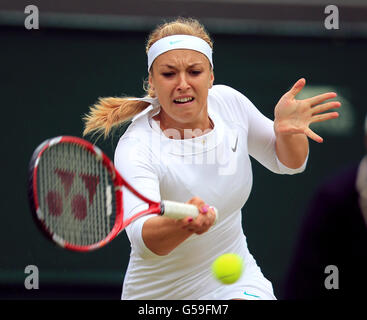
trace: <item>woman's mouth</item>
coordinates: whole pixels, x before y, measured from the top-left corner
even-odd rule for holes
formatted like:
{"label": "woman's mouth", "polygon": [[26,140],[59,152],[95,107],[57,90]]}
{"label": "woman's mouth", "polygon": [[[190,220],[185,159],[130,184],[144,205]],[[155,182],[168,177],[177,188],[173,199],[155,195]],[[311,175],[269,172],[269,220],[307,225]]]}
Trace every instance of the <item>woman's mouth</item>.
{"label": "woman's mouth", "polygon": [[191,97],[184,97],[180,98],[174,99],[173,103],[174,101],[174,103],[183,105],[184,104],[188,104],[192,102],[192,100],[193,102],[195,98]]}

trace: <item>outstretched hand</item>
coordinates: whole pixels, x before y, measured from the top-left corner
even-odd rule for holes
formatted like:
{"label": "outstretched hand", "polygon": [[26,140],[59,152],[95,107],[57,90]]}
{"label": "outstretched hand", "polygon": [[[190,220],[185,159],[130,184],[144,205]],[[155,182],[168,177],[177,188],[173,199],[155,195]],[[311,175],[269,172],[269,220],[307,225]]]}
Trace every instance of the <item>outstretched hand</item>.
{"label": "outstretched hand", "polygon": [[306,82],[304,78],[298,80],[288,92],[283,95],[277,104],[274,111],[274,129],[277,134],[294,134],[303,133],[313,140],[320,143],[324,140],[309,128],[310,124],[312,123],[325,121],[337,118],[340,114],[337,112],[333,112],[323,113],[323,112],[340,107],[341,103],[336,101],[326,102],[325,101],[336,97],[338,95],[333,92],[326,93],[302,100],[296,100],[296,96],[304,87]]}

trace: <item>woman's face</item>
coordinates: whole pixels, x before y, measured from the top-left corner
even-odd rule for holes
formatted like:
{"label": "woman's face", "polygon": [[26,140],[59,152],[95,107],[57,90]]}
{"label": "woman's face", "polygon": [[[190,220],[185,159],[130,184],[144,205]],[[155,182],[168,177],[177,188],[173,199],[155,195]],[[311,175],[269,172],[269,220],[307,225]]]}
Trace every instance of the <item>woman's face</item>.
{"label": "woman's face", "polygon": [[152,66],[152,70],[149,76],[149,83],[159,100],[161,105],[160,120],[163,124],[165,128],[179,128],[202,129],[208,121],[207,104],[208,90],[213,85],[214,77],[209,61],[202,53],[193,50],[183,49],[176,49],[164,53],[157,57]]}

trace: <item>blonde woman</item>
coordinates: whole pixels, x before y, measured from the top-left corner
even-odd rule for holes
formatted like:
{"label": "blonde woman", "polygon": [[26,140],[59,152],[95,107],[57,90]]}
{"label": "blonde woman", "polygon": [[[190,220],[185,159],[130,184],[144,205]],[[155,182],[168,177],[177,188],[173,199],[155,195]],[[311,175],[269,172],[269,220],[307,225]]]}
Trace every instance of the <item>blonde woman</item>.
{"label": "blonde woman", "polygon": [[[180,19],[157,26],[151,34],[146,46],[149,78],[146,98],[104,98],[91,108],[90,113],[85,117],[86,125],[84,133],[99,132],[107,136],[112,128],[132,119],[132,123],[120,139],[115,152],[115,165],[132,185],[153,200],[167,199],[195,204],[201,213],[197,219],[187,218],[178,221],[160,216],[141,217],[127,228],[127,234],[131,244],[131,253],[122,291],[122,299],[275,299],[271,283],[264,276],[248,248],[241,222],[241,210],[249,196],[252,184],[251,156],[271,171],[280,174],[294,174],[304,171],[308,156],[308,137],[318,142],[323,140],[309,128],[309,123],[332,119],[338,116],[337,112],[321,113],[341,105],[337,102],[322,102],[335,97],[336,93],[327,93],[304,100],[296,100],[295,96],[305,85],[305,79],[298,80],[276,105],[274,122],[267,118],[241,93],[225,85],[213,85],[214,79],[212,53],[213,44],[203,26],[195,19]],[[222,285],[212,277],[210,267],[215,257],[228,252],[236,253],[243,257],[246,267],[240,279],[232,285]],[[144,205],[129,194],[124,194],[125,213],[129,215],[141,210]],[[215,212],[209,205],[215,206],[218,210],[218,219],[215,224]]]}

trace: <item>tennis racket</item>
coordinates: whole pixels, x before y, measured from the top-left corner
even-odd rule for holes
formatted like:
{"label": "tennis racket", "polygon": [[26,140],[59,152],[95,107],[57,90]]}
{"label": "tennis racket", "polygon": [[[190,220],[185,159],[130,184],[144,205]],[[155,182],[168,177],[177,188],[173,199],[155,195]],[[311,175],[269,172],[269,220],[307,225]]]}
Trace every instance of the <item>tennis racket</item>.
{"label": "tennis racket", "polygon": [[[37,223],[48,238],[62,247],[66,249],[77,251],[89,251],[102,247],[111,241],[127,226],[137,218],[147,214],[157,214],[176,219],[181,219],[188,216],[196,218],[200,212],[194,205],[171,201],[156,202],[149,199],[133,188],[119,173],[115,168],[111,160],[96,146],[81,138],[69,136],[60,136],[47,140],[40,145],[34,152],[29,165],[29,185],[28,192],[31,210]],[[123,198],[123,187],[125,187],[136,196],[149,205],[148,209],[137,213],[128,218],[124,217]]]}

